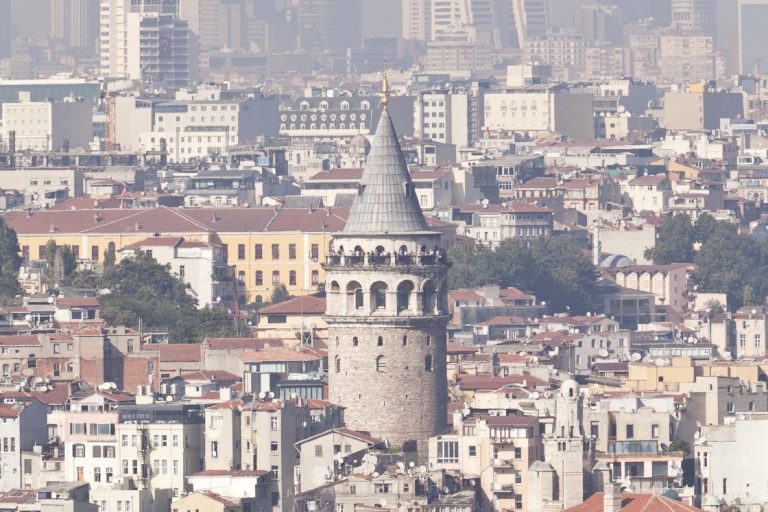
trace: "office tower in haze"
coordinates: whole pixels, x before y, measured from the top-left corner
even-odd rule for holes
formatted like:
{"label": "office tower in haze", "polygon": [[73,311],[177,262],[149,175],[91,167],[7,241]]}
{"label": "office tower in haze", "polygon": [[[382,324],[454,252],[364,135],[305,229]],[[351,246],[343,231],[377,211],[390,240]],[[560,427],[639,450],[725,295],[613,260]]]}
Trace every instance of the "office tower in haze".
{"label": "office tower in haze", "polygon": [[70,49],[84,49],[93,51],[98,40],[99,22],[99,0],[51,0],[51,37],[64,42]]}
{"label": "office tower in haze", "polygon": [[768,70],[768,47],[766,43],[768,39],[768,0],[739,0],[738,7],[738,23],[739,73],[750,74],[758,63],[763,71]]}

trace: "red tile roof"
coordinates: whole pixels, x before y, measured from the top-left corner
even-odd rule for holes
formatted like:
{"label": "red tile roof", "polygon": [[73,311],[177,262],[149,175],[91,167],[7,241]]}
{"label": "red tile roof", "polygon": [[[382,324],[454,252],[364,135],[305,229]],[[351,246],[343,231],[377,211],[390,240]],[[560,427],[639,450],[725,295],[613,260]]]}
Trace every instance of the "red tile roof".
{"label": "red tile roof", "polygon": [[447,343],[447,354],[473,354],[478,352],[478,349],[476,347],[468,346],[457,343]]}
{"label": "red tile roof", "polygon": [[320,233],[327,232],[332,233],[341,231],[345,226],[349,211],[348,208],[329,208],[322,208],[313,209],[303,208],[282,208],[277,214],[267,227],[265,231],[276,232],[309,232]]}
{"label": "red tile roof", "polygon": [[326,299],[312,295],[305,295],[299,297],[293,298],[283,302],[264,307],[258,311],[260,315],[283,314],[324,314],[326,309]]}
{"label": "red tile roof", "polygon": [[[700,512],[701,509],[690,506],[662,495],[650,494],[635,494],[622,492],[622,501],[621,512]],[[604,492],[597,492],[580,504],[564,510],[567,512],[604,512]]]}
{"label": "red tile roof", "polygon": [[668,180],[667,176],[664,174],[656,174],[658,175],[640,176],[630,181],[629,184],[631,186],[653,186],[658,185]]}
{"label": "red tile roof", "polygon": [[180,343],[176,344],[157,343],[159,344],[145,344],[140,348],[144,351],[157,351],[160,361],[181,362],[198,362],[202,361],[202,351],[203,345],[194,343],[184,344]]}
{"label": "red tile roof", "polygon": [[16,345],[20,346],[37,345],[41,344],[37,336],[31,335],[20,335],[16,336],[10,335],[4,335],[0,337],[0,345],[12,346]]}
{"label": "red tile roof", "polygon": [[236,382],[240,380],[238,376],[223,370],[201,370],[181,375],[181,379],[186,381],[201,380],[207,380],[226,383]]}
{"label": "red tile roof", "polygon": [[56,307],[62,309],[66,309],[74,307],[99,307],[100,305],[98,298],[94,297],[60,297],[62,298],[57,298],[55,303]]}
{"label": "red tile roof", "polygon": [[449,299],[452,301],[473,301],[482,302],[485,300],[482,295],[471,289],[456,289],[448,292]]}
{"label": "red tile roof", "polygon": [[243,352],[240,357],[243,362],[249,363],[272,362],[309,362],[322,360],[324,356],[317,354],[310,353],[306,351],[297,351],[282,347],[270,348],[255,352]]}
{"label": "red tile roof", "polygon": [[276,347],[284,345],[282,340],[278,338],[211,338],[206,341],[209,349],[218,350],[241,349],[258,350],[262,350],[265,346]]}

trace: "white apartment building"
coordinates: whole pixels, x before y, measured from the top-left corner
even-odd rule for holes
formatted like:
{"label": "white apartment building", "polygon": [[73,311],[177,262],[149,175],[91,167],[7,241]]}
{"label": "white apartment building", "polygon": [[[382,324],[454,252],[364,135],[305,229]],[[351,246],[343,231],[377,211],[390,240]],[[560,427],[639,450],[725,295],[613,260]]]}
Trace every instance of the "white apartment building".
{"label": "white apartment building", "polygon": [[2,127],[0,135],[5,146],[9,144],[11,132],[15,133],[15,146],[17,151],[30,150],[47,151],[78,147],[88,149],[93,136],[92,106],[89,102],[73,100],[60,102],[35,102],[31,101],[29,92],[20,92],[18,103],[2,103]]}
{"label": "white apartment building", "polygon": [[486,92],[484,96],[484,131],[504,131],[530,133],[541,132],[556,132],[562,135],[578,139],[589,140],[594,139],[593,98],[591,94],[572,93],[554,86],[540,85],[525,88]]}
{"label": "white apartment building", "polygon": [[765,307],[759,306],[746,306],[739,309],[733,316],[735,335],[735,356],[738,358],[763,358],[766,354],[766,338],[768,338],[768,325],[766,322],[766,312]]}
{"label": "white apartment building", "polygon": [[467,146],[471,143],[470,122],[471,118],[469,110],[470,106],[470,95],[466,92],[454,92],[446,90],[439,90],[422,92],[419,96],[415,110],[417,136],[446,144],[454,144],[458,146]]}
{"label": "white apartment building", "polygon": [[188,23],[177,18],[178,0],[101,0],[100,11],[100,56],[102,76],[116,78],[127,78],[146,81],[150,87],[161,87],[175,89],[187,86],[193,74],[189,71],[196,60],[191,52]]}
{"label": "white apartment building", "polygon": [[203,412],[199,405],[175,403],[155,403],[151,395],[140,394],[136,397],[138,405],[121,405],[119,412],[119,421],[116,432],[118,443],[117,459],[120,463],[120,473],[123,479],[132,479],[137,488],[151,488],[156,501],[170,490],[173,496],[180,496],[185,489],[185,476],[202,470],[203,452]]}
{"label": "white apartment building", "polygon": [[0,468],[0,490],[4,491],[21,488],[24,470],[22,466],[22,452],[32,452],[34,446],[44,445],[47,441],[46,418],[46,408],[39,400],[34,399],[25,403],[6,403],[0,404],[0,444]]}

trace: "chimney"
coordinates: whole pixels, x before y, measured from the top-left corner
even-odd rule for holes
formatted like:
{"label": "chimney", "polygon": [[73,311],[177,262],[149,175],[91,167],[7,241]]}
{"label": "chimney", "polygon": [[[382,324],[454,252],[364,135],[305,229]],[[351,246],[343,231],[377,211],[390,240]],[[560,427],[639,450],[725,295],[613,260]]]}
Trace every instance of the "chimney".
{"label": "chimney", "polygon": [[99,223],[101,221],[101,217],[100,213],[95,213],[94,216],[94,221],[95,223]]}
{"label": "chimney", "polygon": [[621,510],[622,506],[621,485],[616,482],[609,482],[605,484],[603,502],[603,512],[618,512]]}

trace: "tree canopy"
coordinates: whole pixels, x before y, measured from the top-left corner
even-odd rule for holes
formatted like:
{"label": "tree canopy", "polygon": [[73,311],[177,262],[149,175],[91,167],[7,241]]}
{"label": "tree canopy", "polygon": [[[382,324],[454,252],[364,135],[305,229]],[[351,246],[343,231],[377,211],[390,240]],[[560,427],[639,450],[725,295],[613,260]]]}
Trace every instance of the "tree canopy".
{"label": "tree canopy", "polygon": [[17,236],[15,231],[7,225],[4,219],[0,218],[0,300],[7,301],[22,293],[18,280],[19,271],[22,263],[21,252],[18,242]]}
{"label": "tree canopy", "polygon": [[160,264],[150,256],[141,252],[135,257],[122,260],[103,275],[99,286],[110,290],[110,293],[101,297],[101,316],[111,324],[137,327],[140,321],[148,328],[161,328],[168,329],[170,339],[175,342],[189,342],[200,341],[206,337],[217,337],[234,336],[236,329],[233,321],[224,310],[207,308],[197,309],[197,300],[187,293],[185,284],[179,279],[171,274],[169,266]]}
{"label": "tree canopy", "polygon": [[63,285],[70,284],[70,280],[77,268],[77,259],[71,246],[67,245],[58,246],[54,240],[49,240],[45,247],[45,254],[46,266],[43,275],[43,279],[50,289]]}
{"label": "tree canopy", "polygon": [[735,308],[752,303],[763,303],[768,292],[768,245],[738,232],[737,226],[718,220],[705,213],[693,224],[686,215],[679,215],[669,219],[663,224],[655,247],[645,253],[657,264],[680,263],[694,263],[698,267],[693,277],[698,290],[705,292],[727,293],[729,306]]}
{"label": "tree canopy", "polygon": [[452,286],[458,288],[472,288],[489,284],[496,284],[502,287],[514,287],[535,295],[538,300],[547,302],[555,312],[569,309],[575,313],[594,311],[596,306],[596,274],[594,266],[583,254],[574,240],[568,237],[549,237],[530,240],[506,240],[495,251],[484,246],[455,247],[448,252],[452,266],[449,277]]}

